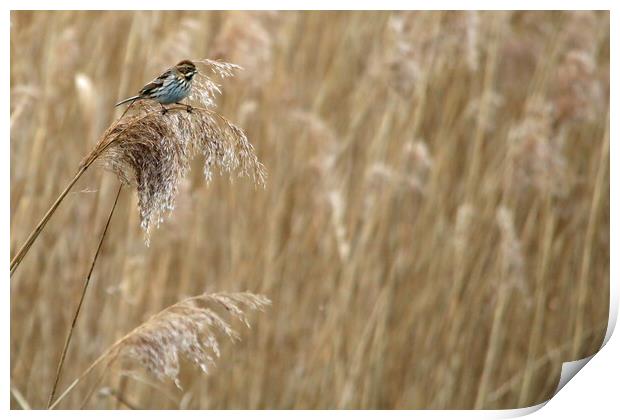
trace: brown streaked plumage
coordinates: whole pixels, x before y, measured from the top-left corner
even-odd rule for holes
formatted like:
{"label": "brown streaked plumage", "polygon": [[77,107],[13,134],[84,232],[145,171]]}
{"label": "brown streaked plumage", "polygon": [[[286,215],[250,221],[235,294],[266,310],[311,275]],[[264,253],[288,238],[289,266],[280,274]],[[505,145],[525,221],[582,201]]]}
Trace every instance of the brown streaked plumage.
{"label": "brown streaked plumage", "polygon": [[173,67],[167,70],[157,78],[147,84],[134,96],[121,101],[114,106],[118,106],[128,102],[132,102],[141,99],[151,99],[159,102],[162,106],[167,104],[178,103],[189,95],[191,91],[192,80],[196,73],[198,72],[194,63],[189,60],[183,60]]}

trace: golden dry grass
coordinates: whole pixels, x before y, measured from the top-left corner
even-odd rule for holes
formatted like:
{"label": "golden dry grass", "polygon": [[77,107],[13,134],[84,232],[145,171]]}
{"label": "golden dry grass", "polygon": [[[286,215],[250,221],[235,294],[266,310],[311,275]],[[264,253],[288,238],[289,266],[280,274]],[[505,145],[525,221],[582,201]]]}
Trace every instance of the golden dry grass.
{"label": "golden dry grass", "polygon": [[[267,296],[273,303],[266,313],[250,317],[253,325],[234,346],[222,342],[221,357],[208,376],[190,363],[180,365],[181,389],[122,363],[92,376],[66,396],[59,408],[79,408],[93,388],[88,408],[509,408],[535,404],[549,397],[556,386],[562,361],[584,357],[599,349],[607,324],[609,291],[609,16],[607,12],[432,12],[410,13],[366,12],[12,12],[11,19],[11,246],[13,255],[118,113],[112,106],[182,58],[220,58],[245,67],[239,77],[225,80],[217,110],[244,128],[269,174],[267,189],[255,188],[251,181],[216,176],[207,187],[199,159],[181,187],[173,215],[151,233],[150,246],[145,246],[135,191],[124,189],[106,237],[67,357],[60,385],[62,391],[112,344],[163,308],[195,294],[247,290]],[[118,185],[114,175],[94,167],[86,172],[59,208],[11,280],[11,407],[45,407],[62,347],[88,269]]]}

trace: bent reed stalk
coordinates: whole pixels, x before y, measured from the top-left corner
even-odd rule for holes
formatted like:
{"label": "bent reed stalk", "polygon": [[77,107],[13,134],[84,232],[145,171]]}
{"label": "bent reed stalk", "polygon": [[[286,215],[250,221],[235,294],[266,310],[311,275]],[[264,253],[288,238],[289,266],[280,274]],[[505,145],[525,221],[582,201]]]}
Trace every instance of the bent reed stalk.
{"label": "bent reed stalk", "polygon": [[[256,183],[264,185],[266,176],[264,168],[254,154],[253,147],[248,141],[243,131],[217,112],[203,107],[192,107],[192,114],[187,113],[187,108],[183,106],[169,107],[165,115],[157,108],[142,104],[138,114],[133,114],[118,120],[107,130],[93,149],[83,160],[75,175],[48,210],[10,262],[10,275],[13,275],[37,238],[71,189],[91,165],[117,144],[124,140],[132,150],[121,150],[108,156],[108,166],[111,171],[116,173],[124,184],[137,185],[139,194],[142,225],[147,235],[152,224],[158,225],[163,211],[172,209],[177,183],[187,170],[188,165],[187,160],[195,150],[187,150],[188,147],[199,149],[205,156],[205,175],[208,181],[212,178],[211,167],[214,163],[220,168],[220,172],[231,172],[239,167],[241,175],[251,175]],[[157,156],[147,163],[158,163],[162,158],[161,153],[171,147],[180,160],[172,170],[179,173],[165,174],[168,178],[155,180],[165,191],[155,191],[156,195],[152,195],[153,191],[149,188],[142,189],[136,180],[143,158],[138,163],[135,153],[156,152]],[[161,177],[161,173],[154,173],[152,166],[140,181],[153,182],[152,175]],[[180,144],[153,145],[157,142],[181,139]],[[190,116],[184,120],[177,116],[182,112]],[[145,134],[145,140],[139,137]],[[179,126],[168,127],[174,124]]]}
{"label": "bent reed stalk", "polygon": [[84,166],[79,169],[74,177],[60,194],[52,205],[30,234],[23,245],[22,245],[13,258],[10,263],[10,276],[12,276],[36,239],[60,204],[69,192],[73,186],[88,168],[88,166]]}
{"label": "bent reed stalk", "polygon": [[[95,147],[86,157],[79,166],[79,168],[74,177],[67,185],[36,226],[12,259],[10,263],[10,278],[12,276],[29,250],[61,203],[75,184],[92,164],[101,154],[105,149],[98,150],[99,143]],[[121,120],[119,119],[116,123],[117,123]],[[125,115],[126,111],[122,114]]]}
{"label": "bent reed stalk", "polygon": [[106,168],[118,176],[120,183],[114,202],[84,283],[79,301],[60,356],[53,385],[48,399],[47,408],[52,406],[66,357],[96,262],[117,204],[123,185],[136,186],[141,222],[148,243],[150,226],[161,223],[163,213],[172,211],[180,180],[188,173],[191,159],[198,151],[205,156],[204,174],[208,182],[212,177],[213,167],[219,167],[220,173],[238,171],[239,175],[252,176],[255,182],[264,185],[266,174],[263,166],[254,153],[254,149],[242,130],[219,114],[209,109],[196,107],[189,111],[185,106],[171,107],[164,112],[147,104],[141,104],[136,113],[125,117],[127,110],[108,128],[94,148],[83,160],[75,176],[50,208],[12,261],[11,274],[15,271],[42,230],[69,191],[85,171],[101,157]]}

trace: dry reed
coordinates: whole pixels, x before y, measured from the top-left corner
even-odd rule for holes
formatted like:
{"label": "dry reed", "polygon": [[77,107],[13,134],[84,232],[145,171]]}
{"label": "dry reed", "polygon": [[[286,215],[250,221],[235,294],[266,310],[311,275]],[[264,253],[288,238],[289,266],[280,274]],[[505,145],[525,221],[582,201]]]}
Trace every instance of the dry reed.
{"label": "dry reed", "polygon": [[264,186],[266,178],[265,169],[256,156],[253,147],[241,129],[220,115],[206,108],[193,107],[191,112],[187,112],[184,107],[174,107],[164,114],[156,107],[146,103],[140,104],[138,113],[125,117],[112,126],[103,136],[100,142],[86,159],[84,164],[100,157],[106,168],[116,174],[122,183],[136,187],[141,221],[148,242],[151,226],[159,226],[165,214],[173,210],[180,181],[187,175],[192,158],[199,153],[204,157],[204,176],[208,182],[212,180],[214,169],[222,175],[236,173],[240,176],[249,176],[259,185]]}
{"label": "dry reed", "polygon": [[120,363],[124,359],[136,361],[150,373],[160,380],[171,379],[179,389],[181,384],[178,378],[181,358],[186,358],[206,373],[215,365],[215,359],[220,357],[220,346],[217,335],[222,334],[234,341],[241,338],[225,318],[211,307],[222,307],[230,317],[238,320],[250,328],[249,318],[246,314],[247,310],[262,310],[271,303],[265,296],[245,292],[243,293],[222,293],[204,294],[188,298],[176,303],[156,314],[112,345],[75,380],[49,408],[55,408],[75,386],[97,367],[103,364],[110,368],[112,363]]}
{"label": "dry reed", "polygon": [[[265,186],[266,174],[243,130],[219,114],[209,109],[196,107],[194,112],[179,113],[186,108],[172,107],[166,115],[147,101],[137,101],[138,113],[125,116],[134,104],[130,105],[123,115],[108,128],[94,148],[82,161],[76,174],[49,209],[11,260],[10,268],[12,275],[38,236],[73,186],[90,166],[100,158],[104,161],[104,165],[118,176],[122,183],[136,187],[138,192],[141,222],[148,245],[150,229],[154,223],[157,227],[162,220],[163,213],[172,211],[179,182],[187,173],[191,159],[199,151],[205,158],[204,172],[207,182],[211,180],[214,166],[222,174],[238,171],[240,175],[251,176],[256,183]],[[190,98],[207,107],[214,107],[216,94],[221,94],[221,88],[204,73],[198,73]],[[241,68],[235,64],[207,59],[195,60],[221,78],[231,77],[234,71]]]}
{"label": "dry reed", "polygon": [[[197,156],[184,173],[143,168],[156,179],[178,180],[178,191],[157,188],[160,200],[150,213],[150,246],[145,248],[138,194],[121,194],[63,369],[63,378],[75,378],[112,343],[162,308],[204,291],[249,290],[267,295],[278,305],[240,347],[222,339],[216,375],[203,375],[200,369],[180,369],[181,391],[169,380],[162,382],[123,373],[127,360],[98,381],[102,364],[62,399],[60,407],[112,409],[130,406],[147,409],[368,408],[512,408],[543,402],[555,390],[562,361],[588,356],[599,348],[607,325],[609,293],[609,12],[600,12],[84,12],[12,12],[11,21],[11,250],[14,254],[96,139],[115,118],[112,106],[176,60],[206,56],[234,61],[245,68],[228,84],[204,64],[200,72],[214,80],[205,99],[192,98],[192,103],[210,111],[222,130],[229,130],[216,111],[242,127],[269,171],[268,188],[259,190],[250,182],[238,182],[233,189],[214,163],[210,185],[203,175],[204,160]],[[11,408],[45,407],[73,309],[66,299],[77,302],[83,277],[92,261],[93,221],[103,222],[116,191],[116,177],[100,171],[86,171],[75,183],[11,280],[11,377]],[[163,116],[178,125],[198,118],[180,109]],[[148,114],[148,104],[129,110],[126,121]],[[185,149],[177,149],[176,168],[185,163]],[[138,187],[132,167],[126,165],[129,182]],[[110,389],[105,398],[90,398],[100,389]],[[158,219],[170,218],[155,231]]]}
{"label": "dry reed", "polygon": [[[62,349],[47,407],[55,407],[54,399],[71,341],[93,272],[120,195],[123,184],[136,187],[142,227],[148,244],[150,229],[153,224],[158,226],[165,212],[172,212],[179,184],[189,171],[190,161],[198,152],[205,157],[204,172],[205,178],[210,182],[214,168],[222,174],[238,172],[239,176],[251,176],[255,182],[264,186],[266,174],[243,130],[212,110],[201,107],[174,107],[164,112],[146,101],[140,101],[135,105],[139,112],[126,115],[135,103],[130,104],[121,117],[108,128],[92,151],[84,158],[77,173],[30,235],[11,262],[12,275],[34,242],[73,185],[94,162],[101,160],[105,167],[117,175],[121,182],[83,286],[78,303]],[[255,309],[269,301],[249,295],[199,297],[194,300],[215,300],[246,322],[243,313],[236,304],[245,303]],[[215,94],[221,94],[220,87],[202,72],[197,78],[191,97],[206,107],[215,107]],[[196,61],[220,77],[230,77],[239,66],[223,62],[205,59]],[[77,77],[76,84],[82,94],[82,103],[92,99],[92,88],[85,77]],[[166,314],[182,312],[188,325],[197,320],[191,311],[183,311],[189,301],[185,301],[170,309]],[[211,317],[202,322],[215,323],[230,336],[233,332],[223,320],[211,312]],[[206,363],[212,359],[203,352],[201,360],[197,354],[191,355],[206,372]],[[207,336],[212,350],[219,357],[219,349],[213,336]],[[200,343],[191,343],[193,351],[201,351]],[[168,376],[172,368],[168,365],[164,369]],[[124,343],[129,348],[132,341],[128,338]],[[172,350],[164,347],[163,352]]]}

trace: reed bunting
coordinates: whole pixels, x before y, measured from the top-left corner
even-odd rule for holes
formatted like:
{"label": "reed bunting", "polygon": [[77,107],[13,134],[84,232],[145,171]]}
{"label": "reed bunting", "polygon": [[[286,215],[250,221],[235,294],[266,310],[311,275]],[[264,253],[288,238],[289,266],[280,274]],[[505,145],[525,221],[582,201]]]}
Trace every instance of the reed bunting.
{"label": "reed bunting", "polygon": [[[183,60],[173,67],[169,69],[154,80],[146,85],[140,90],[138,95],[125,99],[116,104],[116,106],[142,99],[151,99],[157,101],[162,106],[164,114],[167,110],[164,105],[175,103],[180,104],[180,101],[184,99],[190,94],[192,86],[192,80],[196,73],[198,72],[194,63],[188,60]],[[191,105],[181,104],[187,106],[188,113],[191,112]]]}

